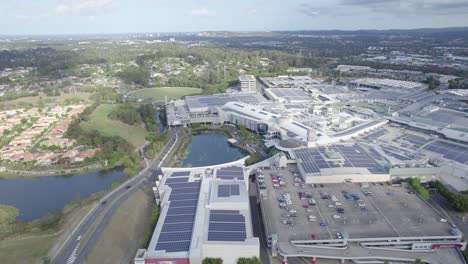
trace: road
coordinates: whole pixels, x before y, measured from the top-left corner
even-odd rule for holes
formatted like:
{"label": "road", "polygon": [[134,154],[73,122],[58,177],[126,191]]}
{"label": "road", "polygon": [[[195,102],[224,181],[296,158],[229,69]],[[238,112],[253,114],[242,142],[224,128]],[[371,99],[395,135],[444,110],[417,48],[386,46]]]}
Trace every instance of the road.
{"label": "road", "polygon": [[54,248],[58,248],[57,253],[51,252],[51,258],[53,263],[62,264],[85,263],[85,259],[89,255],[100,236],[107,226],[114,213],[133,193],[154,180],[154,176],[169,152],[177,140],[178,129],[174,129],[170,131],[172,133],[169,141],[161,153],[138,175],[128,180],[102,198],[99,204],[94,207],[75,229],[70,236],[67,237],[66,241],[58,241]]}

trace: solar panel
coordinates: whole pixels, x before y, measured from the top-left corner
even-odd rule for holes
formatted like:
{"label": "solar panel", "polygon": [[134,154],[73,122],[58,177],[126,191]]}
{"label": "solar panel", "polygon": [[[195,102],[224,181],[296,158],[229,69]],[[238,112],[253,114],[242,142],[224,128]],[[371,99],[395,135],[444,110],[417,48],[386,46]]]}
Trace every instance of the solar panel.
{"label": "solar panel", "polygon": [[246,230],[245,225],[245,223],[237,223],[229,222],[231,223],[217,222],[210,222],[209,227],[209,231],[244,231]]}
{"label": "solar panel", "polygon": [[164,250],[167,252],[179,252],[188,251],[190,248],[190,241],[184,241],[180,242],[175,242],[157,243],[155,250]]}
{"label": "solar panel", "polygon": [[180,194],[193,193],[197,193],[201,190],[200,189],[199,187],[191,187],[189,188],[183,188],[173,189],[171,192],[171,194]]}
{"label": "solar panel", "polygon": [[229,197],[230,195],[230,186],[228,185],[218,185],[218,197]]}
{"label": "solar panel", "polygon": [[185,241],[190,241],[192,236],[192,232],[191,231],[189,232],[174,232],[162,233],[160,234],[158,242],[166,242]]}
{"label": "solar panel", "polygon": [[166,180],[166,184],[173,183],[181,183],[188,182],[188,178],[184,177],[186,178],[170,178]]}
{"label": "solar panel", "polygon": [[177,194],[171,193],[170,198],[169,200],[173,201],[184,200],[191,200],[198,199],[198,193],[181,194]]}
{"label": "solar panel", "polygon": [[191,215],[195,214],[196,210],[196,207],[182,207],[174,208],[170,207],[167,213],[168,216],[175,215]]}
{"label": "solar panel", "polygon": [[172,183],[166,184],[174,190],[174,189],[183,188],[198,187],[200,186],[200,182],[187,182],[185,183]]}
{"label": "solar panel", "polygon": [[166,232],[177,232],[190,231],[190,233],[193,229],[193,223],[165,223],[162,228],[161,233]]}
{"label": "solar panel", "polygon": [[208,232],[208,240],[211,241],[245,241],[246,237],[246,233],[240,232]]}
{"label": "solar panel", "polygon": [[215,214],[219,213],[224,214],[238,214],[240,213],[239,210],[211,210],[210,213]]}
{"label": "solar panel", "polygon": [[240,190],[239,185],[235,184],[232,184],[230,187],[231,191],[231,195],[240,195]]}
{"label": "solar panel", "polygon": [[192,225],[195,217],[195,214],[191,215],[180,215],[166,216],[165,221],[165,223],[192,223]]}
{"label": "solar panel", "polygon": [[211,214],[210,217],[210,222],[245,222],[245,217],[239,214],[238,215],[228,214]]}
{"label": "solar panel", "polygon": [[173,172],[171,175],[171,177],[186,177],[190,175],[190,171],[180,171],[178,172]]}
{"label": "solar panel", "polygon": [[191,207],[196,206],[198,202],[198,200],[194,200],[196,199],[192,200],[185,200],[175,201],[171,201],[170,206],[171,208],[184,207],[190,206]]}

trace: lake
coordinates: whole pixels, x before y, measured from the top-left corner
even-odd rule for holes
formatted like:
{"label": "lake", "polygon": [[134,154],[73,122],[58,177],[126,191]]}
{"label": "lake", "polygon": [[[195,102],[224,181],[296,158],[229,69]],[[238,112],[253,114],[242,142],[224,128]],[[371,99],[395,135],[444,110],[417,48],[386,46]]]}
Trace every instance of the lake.
{"label": "lake", "polygon": [[206,166],[230,162],[247,156],[237,148],[232,146],[227,142],[227,138],[224,133],[220,132],[211,131],[209,132],[205,132],[197,135],[193,135],[190,145],[188,147],[188,151],[186,157],[181,162],[181,167],[193,167]]}
{"label": "lake", "polygon": [[58,211],[62,210],[65,205],[79,198],[85,198],[94,193],[106,190],[110,190],[112,183],[122,180],[125,176],[122,170],[118,169],[87,173],[78,175],[64,176],[51,176],[32,178],[0,178],[0,204],[15,206],[20,210],[19,215],[17,219],[23,221],[30,221]]}

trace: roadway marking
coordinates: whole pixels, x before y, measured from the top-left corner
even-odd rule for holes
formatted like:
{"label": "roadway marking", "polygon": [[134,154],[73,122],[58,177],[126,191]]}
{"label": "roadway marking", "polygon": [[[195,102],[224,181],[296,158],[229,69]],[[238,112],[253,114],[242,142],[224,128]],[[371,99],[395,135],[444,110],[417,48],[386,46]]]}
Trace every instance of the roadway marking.
{"label": "roadway marking", "polygon": [[82,239],[81,235],[79,236],[78,236],[76,240],[78,241],[78,243],[74,249],[72,253],[67,260],[67,264],[71,264],[74,263],[77,257],[77,251],[81,243],[81,237]]}

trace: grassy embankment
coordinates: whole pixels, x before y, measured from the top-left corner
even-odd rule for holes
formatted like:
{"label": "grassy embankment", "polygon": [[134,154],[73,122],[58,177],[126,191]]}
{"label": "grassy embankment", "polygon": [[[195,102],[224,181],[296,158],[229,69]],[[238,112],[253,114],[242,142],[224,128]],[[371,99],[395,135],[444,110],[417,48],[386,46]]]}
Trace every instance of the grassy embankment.
{"label": "grassy embankment", "polygon": [[167,95],[168,100],[179,99],[183,97],[183,96],[199,94],[203,91],[199,88],[181,87],[162,87],[160,88],[150,88],[142,89],[130,92],[129,95],[138,98],[143,99],[150,99],[160,101],[164,101]]}
{"label": "grassy embankment", "polygon": [[[154,197],[151,188],[147,188],[137,191],[126,201],[118,208],[87,259],[87,263],[131,263],[138,248],[146,248],[151,237],[157,220],[158,213],[158,209],[154,201]],[[115,252],[109,255],[108,252]]]}
{"label": "grassy embankment", "polygon": [[39,263],[46,255],[55,242],[65,231],[70,232],[98,200],[104,193],[97,193],[86,199],[73,202],[65,206],[63,210],[54,214],[50,214],[39,219],[29,222],[21,222],[16,219],[19,212],[17,208],[9,206],[0,205],[0,263]]}
{"label": "grassy embankment", "polygon": [[88,122],[81,124],[82,128],[86,130],[96,130],[100,133],[105,136],[119,136],[127,140],[133,145],[137,147],[141,147],[145,143],[145,139],[147,135],[146,129],[142,126],[131,126],[122,122],[116,120],[112,120],[108,118],[109,114],[115,106],[110,104],[102,104],[92,113]]}
{"label": "grassy embankment", "polygon": [[14,107],[21,107],[29,105],[30,106],[36,106],[41,104],[39,103],[53,103],[62,104],[68,101],[87,101],[91,95],[91,93],[83,92],[78,92],[74,94],[70,93],[65,93],[60,96],[38,96],[22,97],[17,99],[1,102],[1,108],[8,109]]}

